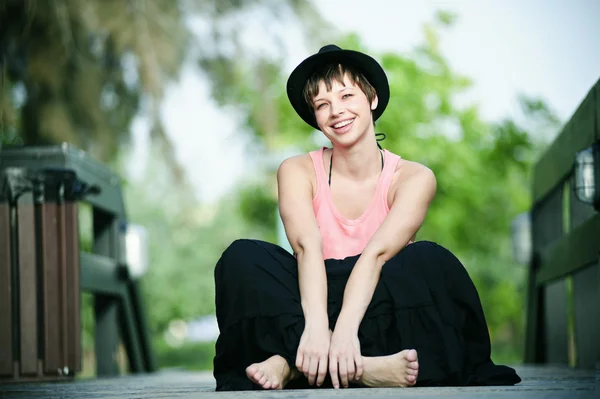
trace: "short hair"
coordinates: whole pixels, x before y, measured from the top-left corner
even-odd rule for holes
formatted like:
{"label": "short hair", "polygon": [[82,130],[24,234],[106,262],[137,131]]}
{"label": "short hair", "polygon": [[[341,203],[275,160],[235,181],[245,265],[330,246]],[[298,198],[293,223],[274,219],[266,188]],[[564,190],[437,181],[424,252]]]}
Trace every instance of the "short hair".
{"label": "short hair", "polygon": [[342,84],[344,83],[344,76],[347,74],[353,84],[357,85],[366,96],[370,104],[376,96],[376,90],[358,69],[350,65],[345,65],[338,63],[332,63],[324,66],[311,75],[304,86],[303,97],[307,105],[312,109],[314,97],[318,94],[320,81],[323,81],[328,91],[331,90],[332,86],[334,80]]}

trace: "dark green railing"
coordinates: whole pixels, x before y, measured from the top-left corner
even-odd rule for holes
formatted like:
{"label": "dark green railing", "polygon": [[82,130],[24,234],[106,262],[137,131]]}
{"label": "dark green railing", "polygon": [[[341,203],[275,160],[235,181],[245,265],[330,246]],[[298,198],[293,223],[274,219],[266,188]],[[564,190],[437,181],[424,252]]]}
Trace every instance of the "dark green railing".
{"label": "dark green railing", "polygon": [[[129,371],[134,373],[154,371],[155,367],[138,281],[130,275],[125,259],[123,237],[127,220],[119,176],[75,147],[65,144],[59,146],[2,148],[0,154],[0,242],[0,338],[7,349],[0,354],[0,380],[22,380],[72,376],[81,371],[80,308],[80,291],[93,294],[94,302],[96,372],[98,376],[110,376],[120,374],[117,359],[118,344],[121,340],[127,353]],[[93,235],[91,252],[80,251],[77,206],[81,201],[92,207]]]}
{"label": "dark green railing", "polygon": [[532,245],[533,249],[528,284],[528,299],[525,361],[533,363],[561,363],[583,368],[593,368],[600,358],[600,215],[593,207],[580,201],[574,193],[574,162],[576,153],[600,141],[600,80],[589,92],[555,140],[535,165],[533,177],[533,206],[531,210]]}

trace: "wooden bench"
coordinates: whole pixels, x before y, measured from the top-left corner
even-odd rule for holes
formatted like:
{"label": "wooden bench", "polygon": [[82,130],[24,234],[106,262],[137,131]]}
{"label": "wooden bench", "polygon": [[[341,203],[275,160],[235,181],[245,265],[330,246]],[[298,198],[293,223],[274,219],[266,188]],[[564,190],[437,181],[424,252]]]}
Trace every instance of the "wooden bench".
{"label": "wooden bench", "polygon": [[[128,369],[132,374],[156,370],[139,284],[129,267],[123,240],[128,228],[120,177],[103,165],[70,144],[49,146],[2,148],[0,152],[0,382],[37,381],[48,379],[72,379],[82,370],[80,303],[80,292],[84,291],[94,295],[94,342],[97,376],[115,376],[119,374],[116,353],[121,339],[127,355]],[[80,201],[91,208],[92,223],[91,252],[80,248],[78,213]],[[78,195],[85,186],[94,187],[94,195]]]}
{"label": "wooden bench", "polygon": [[[558,363],[586,369],[593,369],[600,359],[600,214],[594,207],[579,200],[574,192],[575,154],[600,141],[600,79],[592,88],[560,133],[534,166],[531,220],[532,256],[529,264],[528,295],[525,358],[525,363]],[[600,189],[600,185],[596,182],[596,191]],[[596,176],[596,181],[600,181],[600,176]],[[596,166],[596,175],[600,169]]]}

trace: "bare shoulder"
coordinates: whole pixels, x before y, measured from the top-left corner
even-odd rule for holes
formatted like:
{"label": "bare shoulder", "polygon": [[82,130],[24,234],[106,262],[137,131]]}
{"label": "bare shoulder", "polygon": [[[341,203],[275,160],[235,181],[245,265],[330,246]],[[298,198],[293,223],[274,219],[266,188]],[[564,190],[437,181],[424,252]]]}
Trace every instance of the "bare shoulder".
{"label": "bare shoulder", "polygon": [[400,159],[393,176],[389,190],[388,198],[389,204],[393,203],[396,196],[400,193],[409,191],[413,193],[415,189],[423,193],[428,197],[434,197],[437,187],[437,182],[434,172],[426,166],[420,163],[403,159]]}
{"label": "bare shoulder", "polygon": [[420,163],[403,159],[401,158],[398,163],[395,170],[393,179],[392,184],[396,181],[405,181],[408,179],[414,179],[412,178],[422,179],[426,181],[431,179],[435,180],[435,176],[432,170],[426,166]]}
{"label": "bare shoulder", "polygon": [[300,175],[307,176],[309,172],[312,172],[312,161],[309,154],[305,153],[307,154],[302,154],[293,156],[286,159],[280,164],[278,171],[278,178],[293,177],[299,177]]}
{"label": "bare shoulder", "polygon": [[306,154],[301,154],[293,156],[287,158],[280,164],[279,171],[289,172],[290,170],[294,171],[305,170],[312,165],[312,161],[309,154],[305,153]]}
{"label": "bare shoulder", "polygon": [[277,174],[277,178],[280,185],[288,183],[293,183],[296,185],[301,185],[308,182],[312,187],[316,187],[316,180],[311,158],[309,154],[305,153],[306,154],[295,155],[284,160],[279,167]]}

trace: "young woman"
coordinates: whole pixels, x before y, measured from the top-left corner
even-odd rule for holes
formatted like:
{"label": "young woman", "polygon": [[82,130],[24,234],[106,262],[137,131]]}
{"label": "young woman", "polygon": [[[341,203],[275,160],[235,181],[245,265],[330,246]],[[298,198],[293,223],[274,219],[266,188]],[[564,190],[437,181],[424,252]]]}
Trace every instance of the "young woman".
{"label": "young woman", "polygon": [[389,87],[385,72],[375,60],[366,54],[328,45],[301,63],[289,77],[287,91],[291,104],[303,120],[323,133],[331,143],[331,148],[323,148],[284,160],[278,171],[279,210],[294,256],[275,244],[254,240],[237,240],[224,252],[215,269],[216,309],[220,331],[213,368],[218,390],[270,389],[317,386],[350,387],[514,384],[521,381],[513,369],[492,363],[488,330],[477,292],[465,269],[453,254],[438,244],[415,240],[436,190],[436,180],[432,171],[423,165],[404,159],[378,146],[374,126],[389,102]]}

